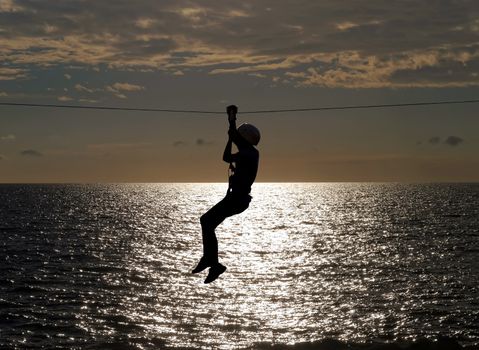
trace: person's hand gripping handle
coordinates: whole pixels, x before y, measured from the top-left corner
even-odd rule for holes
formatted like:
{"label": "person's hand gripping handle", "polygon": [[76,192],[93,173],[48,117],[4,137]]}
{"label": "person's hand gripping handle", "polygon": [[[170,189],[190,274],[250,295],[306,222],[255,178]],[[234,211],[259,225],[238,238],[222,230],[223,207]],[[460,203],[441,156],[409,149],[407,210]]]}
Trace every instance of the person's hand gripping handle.
{"label": "person's hand gripping handle", "polygon": [[228,106],[226,111],[228,116],[229,126],[228,134],[230,139],[232,138],[234,133],[236,130],[236,115],[238,110],[237,106],[233,105],[229,105],[231,106]]}
{"label": "person's hand gripping handle", "polygon": [[231,105],[227,107],[228,120],[230,125],[230,127],[235,126],[236,116],[238,110],[237,106],[233,105]]}

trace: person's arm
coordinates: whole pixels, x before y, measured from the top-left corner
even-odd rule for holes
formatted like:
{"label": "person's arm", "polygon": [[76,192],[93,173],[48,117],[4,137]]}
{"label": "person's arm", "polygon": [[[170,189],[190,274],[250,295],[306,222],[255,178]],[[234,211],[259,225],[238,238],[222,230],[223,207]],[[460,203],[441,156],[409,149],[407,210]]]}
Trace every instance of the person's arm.
{"label": "person's arm", "polygon": [[[233,105],[227,107],[228,118],[229,122],[229,128],[228,133],[229,137],[229,141],[232,141],[239,149],[243,147],[248,146],[249,144],[240,134],[237,129],[236,125],[236,121],[237,107]],[[235,155],[232,155],[233,159],[228,162],[235,161]]]}
{"label": "person's arm", "polygon": [[232,142],[231,138],[229,138],[227,143],[225,147],[225,149],[223,155],[223,161],[228,162],[226,163],[231,163],[232,161],[232,153],[231,155],[232,147]]}
{"label": "person's arm", "polygon": [[229,135],[227,144],[226,145],[223,155],[223,160],[228,163],[231,163],[233,160],[232,153],[232,145],[234,136],[237,131],[236,128],[236,119],[237,107],[233,105],[227,107],[227,111],[229,124],[228,136]]}
{"label": "person's arm", "polygon": [[236,131],[236,120],[237,108],[235,105],[231,105],[227,107],[227,111],[229,124],[229,129],[228,133],[230,136],[231,139],[231,133],[232,131]]}

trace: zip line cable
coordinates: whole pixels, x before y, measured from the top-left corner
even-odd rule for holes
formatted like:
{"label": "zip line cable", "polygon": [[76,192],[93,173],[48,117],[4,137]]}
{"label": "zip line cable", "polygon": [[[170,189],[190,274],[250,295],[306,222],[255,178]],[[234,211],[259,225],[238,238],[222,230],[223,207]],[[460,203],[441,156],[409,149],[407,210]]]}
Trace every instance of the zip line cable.
{"label": "zip line cable", "polygon": [[[459,100],[420,102],[406,103],[384,104],[360,105],[331,106],[304,108],[278,109],[264,110],[258,110],[238,112],[238,114],[266,114],[275,113],[296,112],[319,111],[341,110],[358,109],[389,108],[404,107],[442,105],[463,104],[479,103],[479,99],[473,99],[471,100]],[[104,106],[78,105],[52,104],[23,103],[5,102],[0,102],[0,106],[28,107],[51,108],[87,109],[92,110],[108,110],[127,111],[150,112],[178,113],[199,114],[226,114],[222,111],[194,110],[171,109],[153,108],[126,107]]]}
{"label": "zip line cable", "polygon": [[11,106],[32,107],[55,108],[85,109],[96,110],[108,110],[129,111],[152,112],[182,113],[201,114],[225,114],[225,112],[214,111],[194,110],[167,109],[153,108],[122,107],[108,106],[95,106],[79,105],[47,104],[21,103],[0,102],[0,106]]}
{"label": "zip line cable", "polygon": [[387,108],[403,107],[420,106],[440,105],[455,104],[462,104],[479,103],[479,99],[474,100],[467,100],[445,101],[420,102],[410,103],[383,104],[367,105],[361,105],[339,106],[303,108],[289,109],[269,110],[265,110],[251,111],[241,112],[241,114],[277,113],[288,112],[295,112],[318,111],[337,110],[360,109]]}

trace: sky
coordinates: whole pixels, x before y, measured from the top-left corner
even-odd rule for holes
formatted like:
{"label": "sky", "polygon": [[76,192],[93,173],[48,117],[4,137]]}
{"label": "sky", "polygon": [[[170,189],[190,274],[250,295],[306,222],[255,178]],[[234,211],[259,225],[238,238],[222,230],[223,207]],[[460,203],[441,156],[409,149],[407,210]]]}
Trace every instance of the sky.
{"label": "sky", "polygon": [[[259,181],[381,181],[434,182],[479,181],[479,104],[474,104],[250,115],[240,113],[250,110],[479,99],[479,2],[464,0],[397,1],[375,0],[259,0],[253,1],[117,0],[113,1],[65,0],[0,0],[0,102],[210,110],[223,112],[230,103],[239,106],[238,121],[252,123],[261,129]],[[227,166],[222,160],[228,125],[226,115],[199,115],[0,106],[0,183],[87,182],[227,182]]]}

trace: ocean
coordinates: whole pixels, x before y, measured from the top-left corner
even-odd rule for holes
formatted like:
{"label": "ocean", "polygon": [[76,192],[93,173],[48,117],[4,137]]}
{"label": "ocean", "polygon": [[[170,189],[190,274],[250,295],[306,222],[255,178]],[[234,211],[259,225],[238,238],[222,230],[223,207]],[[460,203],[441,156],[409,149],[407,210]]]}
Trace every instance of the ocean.
{"label": "ocean", "polygon": [[159,349],[168,347],[218,349],[240,349],[279,344],[293,344],[330,339],[348,343],[413,341],[424,338],[452,337],[465,346],[479,345],[479,184],[259,183],[253,186],[251,206],[244,213],[226,220],[217,230],[221,262],[229,269],[213,284],[203,284],[206,274],[190,274],[202,253],[199,217],[224,196],[227,184],[116,184],[0,185],[0,348]]}

